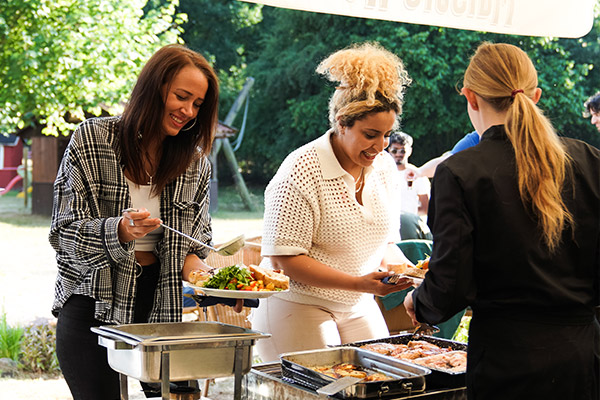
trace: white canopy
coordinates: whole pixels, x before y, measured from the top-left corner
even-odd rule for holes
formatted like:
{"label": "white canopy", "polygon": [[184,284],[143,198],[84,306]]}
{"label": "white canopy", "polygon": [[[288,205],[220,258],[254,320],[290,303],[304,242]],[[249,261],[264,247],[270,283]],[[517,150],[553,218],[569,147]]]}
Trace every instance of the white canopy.
{"label": "white canopy", "polygon": [[508,34],[573,38],[584,36],[592,29],[594,15],[594,0],[241,0],[244,1],[278,7],[315,12],[393,21]]}

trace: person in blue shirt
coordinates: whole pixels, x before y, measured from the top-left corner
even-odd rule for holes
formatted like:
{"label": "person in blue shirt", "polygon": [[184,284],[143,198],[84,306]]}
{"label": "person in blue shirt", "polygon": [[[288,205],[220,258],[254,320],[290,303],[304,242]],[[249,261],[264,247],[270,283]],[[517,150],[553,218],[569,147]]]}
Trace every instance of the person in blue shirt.
{"label": "person in blue shirt", "polygon": [[472,131],[459,140],[455,145],[450,152],[451,155],[455,154],[463,150],[478,144],[480,140],[480,136],[476,131]]}
{"label": "person in blue shirt", "polygon": [[415,170],[416,176],[424,176],[430,178],[432,178],[435,172],[436,167],[443,161],[449,157],[463,150],[476,145],[479,143],[480,137],[477,131],[472,131],[459,140],[455,145],[450,151],[446,152],[440,156],[432,159],[427,162],[420,167]]}

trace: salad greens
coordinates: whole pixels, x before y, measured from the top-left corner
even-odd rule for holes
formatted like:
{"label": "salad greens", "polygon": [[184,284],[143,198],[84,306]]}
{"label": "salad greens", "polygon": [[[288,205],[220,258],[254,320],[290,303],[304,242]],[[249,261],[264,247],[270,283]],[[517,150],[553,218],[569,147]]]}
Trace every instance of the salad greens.
{"label": "salad greens", "polygon": [[204,284],[204,287],[208,288],[236,290],[238,284],[241,284],[245,286],[249,285],[252,278],[250,271],[246,268],[236,265],[230,266],[219,269],[217,273]]}

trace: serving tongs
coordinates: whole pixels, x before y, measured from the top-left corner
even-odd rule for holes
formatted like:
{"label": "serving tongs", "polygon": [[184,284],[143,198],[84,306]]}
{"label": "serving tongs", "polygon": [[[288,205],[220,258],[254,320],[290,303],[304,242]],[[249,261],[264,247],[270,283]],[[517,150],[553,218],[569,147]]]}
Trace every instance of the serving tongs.
{"label": "serving tongs", "polygon": [[426,323],[420,323],[420,325],[416,328],[411,337],[411,341],[413,339],[417,339],[423,336],[430,336],[440,331],[439,327],[434,325],[430,325]]}
{"label": "serving tongs", "polygon": [[392,284],[396,284],[402,278],[403,278],[407,277],[401,274],[394,274],[383,279],[384,284],[385,283]]}
{"label": "serving tongs", "polygon": [[384,278],[382,281],[383,283],[392,284],[396,284],[402,279],[406,279],[413,282],[413,284],[420,284],[422,281],[422,279],[417,277],[413,277],[408,275],[402,274],[394,274]]}

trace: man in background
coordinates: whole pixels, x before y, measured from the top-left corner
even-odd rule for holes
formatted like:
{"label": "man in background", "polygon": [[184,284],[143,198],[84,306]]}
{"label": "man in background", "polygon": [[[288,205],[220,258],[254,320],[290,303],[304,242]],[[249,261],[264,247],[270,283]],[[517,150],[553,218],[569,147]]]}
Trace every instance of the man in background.
{"label": "man in background", "polygon": [[413,239],[431,239],[431,233],[424,220],[427,214],[429,200],[430,184],[429,180],[426,176],[417,177],[414,172],[415,166],[407,162],[413,150],[413,140],[411,136],[403,132],[393,132],[390,138],[390,144],[387,150],[394,159],[400,175],[401,195],[401,225],[400,234],[402,240]]}
{"label": "man in background", "polygon": [[585,110],[583,114],[586,118],[590,117],[591,124],[595,125],[600,133],[600,92],[598,92],[590,97],[584,104]]}

